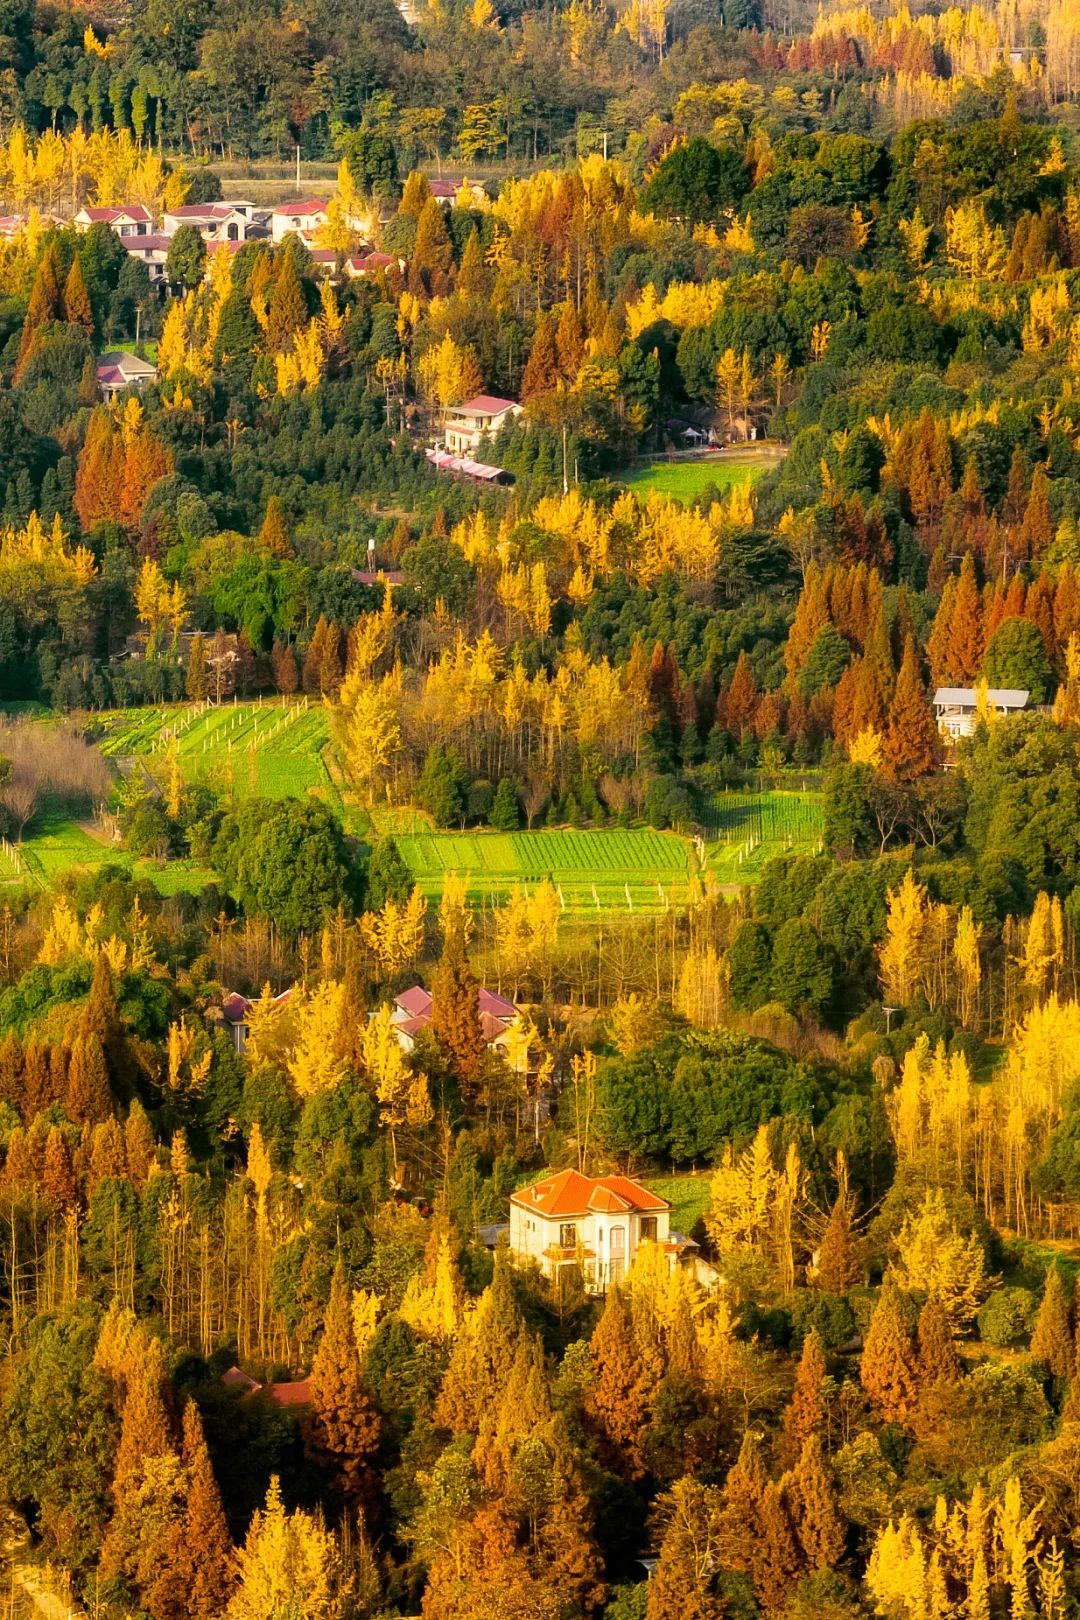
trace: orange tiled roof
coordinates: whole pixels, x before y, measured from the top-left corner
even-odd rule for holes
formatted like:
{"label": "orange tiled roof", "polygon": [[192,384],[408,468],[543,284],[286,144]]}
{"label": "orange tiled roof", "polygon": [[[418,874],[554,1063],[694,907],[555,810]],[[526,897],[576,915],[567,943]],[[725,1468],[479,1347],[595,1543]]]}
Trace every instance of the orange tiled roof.
{"label": "orange tiled roof", "polygon": [[614,1213],[631,1210],[646,1212],[670,1209],[668,1202],[630,1178],[622,1176],[591,1178],[569,1168],[512,1195],[512,1201],[522,1207],[551,1218],[583,1216],[589,1213]]}

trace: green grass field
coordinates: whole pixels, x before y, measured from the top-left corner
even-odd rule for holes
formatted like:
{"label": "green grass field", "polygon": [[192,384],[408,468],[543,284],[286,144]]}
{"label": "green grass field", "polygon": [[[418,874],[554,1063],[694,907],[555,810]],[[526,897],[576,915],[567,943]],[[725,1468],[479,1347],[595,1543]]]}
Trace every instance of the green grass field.
{"label": "green grass field", "polygon": [[236,792],[274,798],[319,796],[339,808],[339,796],[329,774],[324,756],[330,733],[328,711],[321,705],[268,701],[207,708],[180,706],[120,711],[101,716],[109,729],[102,743],[103,752],[113,757],[134,756],[142,759],[158,781],[165,781],[170,743],[175,735],[181,768],[186,781],[215,783],[233,788]]}
{"label": "green grass field", "polygon": [[620,476],[618,481],[644,497],[654,490],[686,502],[697,500],[711,486],[724,491],[733,485],[753,481],[776,463],[773,459],[754,452],[723,452],[691,460],[654,463]]}
{"label": "green grass field", "polygon": [[397,846],[415,881],[429,898],[438,898],[447,872],[453,871],[468,879],[468,891],[475,902],[502,899],[515,884],[523,883],[531,889],[548,877],[560,891],[565,909],[579,911],[602,907],[653,911],[683,897],[691,866],[688,843],[675,835],[650,830],[594,830],[590,831],[562,830],[509,833],[416,833],[396,835]]}
{"label": "green grass field", "polygon": [[[514,832],[436,832],[415,809],[378,806],[368,812],[340,793],[330,746],[330,716],[322,703],[263,701],[212,706],[174,705],[105,712],[97,717],[103,753],[117,762],[133,758],[164,788],[174,744],[186,782],[206,782],[224,791],[276,798],[317,796],[331,807],[348,831],[366,839],[379,834],[392,835],[413,878],[430,902],[439,899],[449,871],[466,878],[473,904],[500,904],[517,883],[532,889],[547,878],[556,886],[564,911],[584,917],[600,910],[621,914],[652,913],[685,903],[689,881],[703,855],[706,870],[724,885],[754,883],[767,860],[784,852],[809,853],[820,845],[821,823],[819,796],[805,791],[719,794],[705,812],[705,844],[695,852],[688,838],[647,828],[558,829]],[[30,881],[46,886],[62,871],[115,863],[153,882],[164,895],[199,888],[215,875],[190,861],[139,862],[66,815],[45,813],[28,828],[18,867],[0,853],[0,886]]]}
{"label": "green grass field", "polygon": [[28,827],[14,859],[0,850],[0,889],[31,885],[38,888],[47,887],[60,875],[69,871],[85,872],[106,864],[120,866],[136,877],[151,881],[165,897],[184,891],[197,892],[216,877],[212,871],[188,859],[171,860],[165,863],[133,859],[125,850],[93,835],[62,812],[47,807]]}

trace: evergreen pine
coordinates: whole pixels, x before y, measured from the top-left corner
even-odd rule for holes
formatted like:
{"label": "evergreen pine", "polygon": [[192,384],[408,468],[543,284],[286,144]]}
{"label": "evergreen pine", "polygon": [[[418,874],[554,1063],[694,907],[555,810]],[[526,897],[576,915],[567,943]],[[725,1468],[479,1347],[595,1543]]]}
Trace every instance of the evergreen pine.
{"label": "evergreen pine", "polygon": [[208,679],[206,646],[204,638],[200,631],[193,637],[187,661],[185,676],[185,688],[187,697],[193,702],[202,702],[206,697],[208,689]]}
{"label": "evergreen pine", "polygon": [[283,251],[281,258],[281,264],[274,281],[268,305],[266,338],[269,349],[273,352],[282,351],[290,345],[297,332],[306,325],[308,317],[307,303],[293,252]]}
{"label": "evergreen pine", "polygon": [[480,1081],[487,1054],[487,1046],[478,1006],[478,986],[470,966],[461,929],[452,926],[447,933],[438,965],[432,980],[431,1034],[449,1054],[454,1071],[463,1087],[475,1088]]}
{"label": "evergreen pine", "polygon": [[521,380],[521,397],[524,402],[539,395],[551,392],[555,388],[557,376],[557,356],[555,344],[555,326],[553,318],[543,314],[538,320],[528,358]]}
{"label": "evergreen pine", "polygon": [[271,554],[278,557],[287,557],[291,555],[291,546],[279,499],[276,495],[269,498],[258,538],[260,545]]}
{"label": "evergreen pine", "polygon": [[841,1190],[834,1202],[820,1243],[815,1280],[819,1288],[828,1293],[842,1294],[858,1282],[863,1273],[854,1236],[850,1193]]}
{"label": "evergreen pine", "polygon": [[603,1313],[590,1341],[593,1381],[587,1408],[602,1450],[607,1453],[611,1465],[632,1479],[641,1477],[644,1471],[641,1454],[642,1433],[646,1425],[649,1405],[648,1382],[633,1330],[631,1313],[621,1288],[616,1284],[609,1290]]}
{"label": "evergreen pine", "polygon": [[189,1569],[188,1602],[191,1620],[214,1620],[223,1613],[233,1586],[233,1547],[226,1522],[220,1494],[207,1448],[201,1419],[195,1403],[189,1399],[184,1409],[182,1458],[189,1477],[183,1524],[183,1532]]}
{"label": "evergreen pine", "polygon": [[98,1123],[108,1118],[112,1107],[104,1050],[97,1033],[91,1030],[75,1038],[71,1051],[66,1108],[69,1118],[78,1123]]}
{"label": "evergreen pine", "polygon": [[783,1444],[784,1461],[792,1464],[799,1456],[808,1437],[819,1429],[824,1416],[825,1408],[823,1387],[826,1371],[824,1348],[819,1333],[813,1327],[805,1339],[796,1375],[792,1397],[784,1415]]}

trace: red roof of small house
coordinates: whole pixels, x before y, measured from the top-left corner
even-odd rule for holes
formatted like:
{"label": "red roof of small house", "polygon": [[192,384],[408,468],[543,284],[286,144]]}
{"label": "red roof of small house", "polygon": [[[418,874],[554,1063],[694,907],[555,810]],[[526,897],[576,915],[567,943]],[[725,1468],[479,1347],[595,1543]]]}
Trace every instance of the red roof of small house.
{"label": "red roof of small house", "polygon": [[122,244],[128,252],[136,255],[143,252],[162,251],[167,252],[171,244],[172,238],[163,234],[146,234],[139,236],[132,236],[121,238]]}
{"label": "red roof of small house", "polygon": [[394,1025],[394,1029],[414,1039],[420,1033],[430,1024],[431,1018],[429,1013],[418,1015],[402,1020]]}
{"label": "red roof of small house", "polygon": [[302,216],[326,212],[328,205],[328,198],[298,198],[293,200],[278,204],[273,210],[275,215]]}
{"label": "red roof of small house", "polygon": [[265,1387],[265,1392],[275,1404],[284,1407],[298,1406],[309,1404],[311,1398],[310,1387],[310,1377],[298,1380],[271,1384]]}
{"label": "red roof of small house", "polygon": [[152,216],[144,205],[126,205],[119,207],[84,207],[81,212],[92,222],[112,223],[121,218],[128,218],[138,222],[150,222]]}
{"label": "red roof of small house", "polygon": [[376,269],[389,267],[397,263],[394,257],[383,252],[373,250],[365,255],[349,257],[348,264],[353,268],[354,272],[359,269],[370,271]]}
{"label": "red roof of small house", "polygon": [[512,1202],[548,1218],[560,1218],[598,1213],[615,1213],[634,1210],[646,1213],[671,1209],[668,1201],[651,1192],[640,1183],[624,1176],[591,1178],[569,1168],[512,1195]]}
{"label": "red roof of small house", "polygon": [[489,1014],[496,1018],[511,1020],[517,1017],[517,1007],[511,1000],[484,987],[480,987],[478,993],[478,1003],[480,1012]]}
{"label": "red roof of small house", "polygon": [[[478,987],[477,998],[477,1008],[486,1033],[490,1027],[489,1041],[504,1032],[507,1024],[517,1018],[518,1010],[514,1003],[506,997],[482,987]],[[415,985],[394,998],[396,1007],[408,1015],[408,1022],[399,1022],[397,1027],[407,1029],[409,1022],[419,1021],[425,1023],[430,1020],[432,1009],[432,995],[423,985]]]}
{"label": "red roof of small house", "polygon": [[417,1016],[430,1011],[432,1004],[432,997],[430,991],[422,985],[415,985],[404,991],[395,998],[396,1005],[412,1016]]}
{"label": "red roof of small house", "polygon": [[428,448],[425,452],[426,457],[436,470],[448,472],[455,475],[459,474],[483,482],[492,482],[504,475],[505,469],[488,464],[481,463],[469,457],[454,456],[444,451]]}
{"label": "red roof of small house", "polygon": [[388,569],[375,571],[367,570],[351,570],[351,576],[354,581],[366,586],[375,587],[385,583],[393,587],[405,584],[405,574],[399,570]]}
{"label": "red roof of small house", "polygon": [[[235,1024],[246,1022],[255,1001],[238,992],[229,992],[222,999],[222,1013],[226,1020]],[[287,1001],[292,993],[291,985],[273,998],[275,1005]]]}
{"label": "red roof of small house", "polygon": [[232,1388],[240,1388],[248,1392],[255,1392],[262,1388],[259,1382],[234,1364],[222,1376],[220,1381],[224,1386]]}
{"label": "red roof of small house", "polygon": [[202,219],[219,220],[228,217],[234,210],[231,204],[223,203],[213,203],[184,205],[168,210],[170,217],[188,220]]}
{"label": "red roof of small house", "polygon": [[454,412],[461,414],[496,415],[515,407],[518,402],[496,396],[480,394],[452,408]]}
{"label": "red roof of small house", "polygon": [[480,1016],[481,1029],[486,1043],[490,1046],[501,1036],[507,1034],[507,1025],[505,1021],[486,1011],[481,1011]]}

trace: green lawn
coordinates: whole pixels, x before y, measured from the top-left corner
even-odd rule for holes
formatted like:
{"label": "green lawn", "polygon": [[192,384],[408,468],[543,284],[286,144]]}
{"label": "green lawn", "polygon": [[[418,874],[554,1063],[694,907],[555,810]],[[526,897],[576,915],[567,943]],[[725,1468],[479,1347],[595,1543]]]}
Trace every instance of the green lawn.
{"label": "green lawn", "polygon": [[710,486],[725,490],[733,485],[753,481],[774,464],[773,460],[752,452],[745,453],[734,451],[715,454],[692,460],[654,463],[620,476],[618,481],[633,489],[636,494],[644,496],[653,491],[673,496],[685,502],[697,500]]}
{"label": "green lawn", "polygon": [[93,836],[82,826],[60,811],[48,808],[27,827],[22,843],[17,846],[18,862],[0,852],[0,887],[22,885],[29,881],[48,887],[58,875],[68,871],[87,871],[107,863],[123,867],[136,877],[150,881],[166,896],[183,891],[197,892],[216,878],[212,870],[186,859],[160,863],[147,860],[134,861],[125,849]]}

